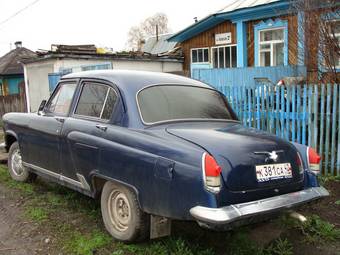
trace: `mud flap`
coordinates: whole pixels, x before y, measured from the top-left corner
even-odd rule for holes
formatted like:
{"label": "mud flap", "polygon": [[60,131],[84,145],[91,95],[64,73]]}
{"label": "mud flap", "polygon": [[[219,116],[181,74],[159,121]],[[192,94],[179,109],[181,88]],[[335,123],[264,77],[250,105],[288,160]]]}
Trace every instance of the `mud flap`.
{"label": "mud flap", "polygon": [[171,234],[171,220],[165,217],[164,217],[152,215],[149,217],[151,217],[150,224],[151,222],[150,231],[150,239],[153,239],[168,236]]}

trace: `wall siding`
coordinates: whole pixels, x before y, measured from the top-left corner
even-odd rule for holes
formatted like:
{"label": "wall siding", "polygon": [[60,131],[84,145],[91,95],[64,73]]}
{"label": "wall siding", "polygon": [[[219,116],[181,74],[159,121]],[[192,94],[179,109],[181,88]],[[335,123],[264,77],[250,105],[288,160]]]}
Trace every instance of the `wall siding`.
{"label": "wall siding", "polygon": [[[211,47],[216,46],[215,41],[214,34],[218,33],[222,33],[231,32],[232,36],[232,44],[236,44],[237,42],[236,24],[235,24],[230,21],[226,21],[214,27],[201,33],[196,36],[181,43],[182,48],[184,57],[184,71],[189,73],[190,71],[191,53],[190,49],[195,48],[207,47]],[[297,15],[274,17],[272,19],[278,18],[288,21],[288,61],[290,65],[297,65],[297,20],[298,22]],[[264,20],[267,20],[267,18],[247,22],[247,51],[248,55],[247,60],[247,66],[251,67],[254,66],[254,25]]]}
{"label": "wall siding", "polygon": [[232,39],[232,43],[230,44],[236,44],[237,42],[236,25],[229,21],[226,21],[216,26],[211,29],[207,30],[192,38],[181,43],[182,48],[184,57],[184,69],[185,73],[190,71],[191,51],[190,49],[194,48],[209,47],[216,46],[215,43],[215,34],[231,32]]}
{"label": "wall siding", "polygon": [[[288,61],[289,65],[297,65],[297,52],[298,46],[297,48],[298,31],[297,27],[298,23],[297,15],[291,15],[289,16],[282,16],[273,18],[271,19],[276,19],[287,20],[288,22]],[[248,42],[247,40],[248,56],[248,66],[252,67],[254,64],[255,59],[254,56],[254,26],[264,20],[265,19],[261,19],[259,20],[249,21],[247,24],[247,36]]]}

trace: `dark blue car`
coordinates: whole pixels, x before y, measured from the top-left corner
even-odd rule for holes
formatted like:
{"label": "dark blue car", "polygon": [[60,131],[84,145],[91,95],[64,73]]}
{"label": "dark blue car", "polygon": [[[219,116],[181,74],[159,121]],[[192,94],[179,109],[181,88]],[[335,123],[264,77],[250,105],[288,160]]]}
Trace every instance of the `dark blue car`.
{"label": "dark blue car", "polygon": [[320,157],[309,147],[284,141],[273,135],[256,130],[243,127],[222,94],[204,83],[180,76],[158,73],[126,71],[94,71],[66,75],[60,82],[48,101],[43,101],[38,113],[10,113],[3,116],[6,146],[9,151],[9,171],[14,180],[26,182],[33,181],[38,175],[76,190],[94,198],[100,198],[103,219],[107,229],[115,239],[126,241],[132,241],[163,236],[170,233],[171,220],[195,220],[203,227],[222,230],[254,220],[262,219],[287,209],[328,195],[327,191],[318,185],[316,173],[319,169]]}

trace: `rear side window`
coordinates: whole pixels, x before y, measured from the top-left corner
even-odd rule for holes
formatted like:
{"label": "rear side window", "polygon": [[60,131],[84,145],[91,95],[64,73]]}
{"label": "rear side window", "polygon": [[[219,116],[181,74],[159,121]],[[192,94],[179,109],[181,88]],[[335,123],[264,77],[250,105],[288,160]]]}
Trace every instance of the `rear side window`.
{"label": "rear side window", "polygon": [[105,85],[89,83],[84,83],[81,94],[75,112],[76,115],[78,115],[90,117],[97,118],[105,120],[109,120],[113,111],[115,104],[117,100],[117,95],[115,91],[111,88]]}

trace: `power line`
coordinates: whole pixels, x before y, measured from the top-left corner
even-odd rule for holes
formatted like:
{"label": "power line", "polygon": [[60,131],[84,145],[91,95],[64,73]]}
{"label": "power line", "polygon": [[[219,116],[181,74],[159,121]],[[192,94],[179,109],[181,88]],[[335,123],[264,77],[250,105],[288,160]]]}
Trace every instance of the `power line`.
{"label": "power line", "polygon": [[27,9],[34,5],[41,0],[36,0],[32,2],[26,6],[16,12],[4,20],[0,22],[0,26],[6,23],[10,20],[18,15]]}

